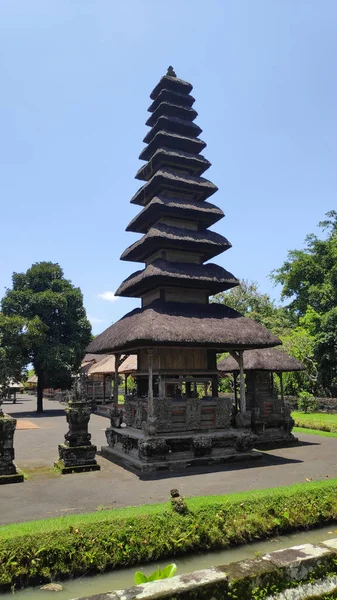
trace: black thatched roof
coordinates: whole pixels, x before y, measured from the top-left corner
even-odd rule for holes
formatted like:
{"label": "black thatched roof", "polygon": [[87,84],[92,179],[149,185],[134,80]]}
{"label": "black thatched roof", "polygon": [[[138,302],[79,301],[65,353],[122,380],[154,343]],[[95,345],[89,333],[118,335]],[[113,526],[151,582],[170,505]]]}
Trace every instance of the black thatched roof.
{"label": "black thatched roof", "polygon": [[[281,372],[305,370],[304,365],[299,361],[285,353],[282,349],[268,348],[267,349],[251,350],[246,351],[243,356],[244,360],[244,370],[259,370]],[[231,355],[218,362],[218,370],[225,372],[239,372],[239,367],[237,362]]]}
{"label": "black thatched roof", "polygon": [[206,143],[198,138],[179,134],[164,130],[159,130],[156,134],[152,141],[143,150],[139,156],[140,160],[150,160],[154,153],[159,148],[166,147],[196,154],[198,154],[206,147]]}
{"label": "black thatched roof", "polygon": [[150,99],[156,99],[159,94],[162,90],[167,89],[177,93],[189,94],[192,91],[193,87],[190,83],[176,77],[172,77],[167,75],[163,77],[155,87],[150,95]]}
{"label": "black thatched roof", "polygon": [[181,119],[176,117],[161,115],[155,124],[151,129],[146,135],[143,140],[143,142],[149,144],[153,140],[155,136],[159,131],[163,130],[175,133],[181,135],[189,137],[189,136],[197,138],[198,135],[202,132],[201,128],[191,121]]}
{"label": "black thatched roof", "polygon": [[140,233],[144,233],[161,218],[166,217],[185,219],[190,219],[198,222],[206,227],[208,227],[223,218],[224,214],[222,210],[214,205],[206,201],[196,201],[181,199],[175,199],[163,196],[155,196],[133,220],[129,224],[125,230]]}
{"label": "black thatched roof", "polygon": [[154,126],[160,116],[169,116],[178,117],[183,119],[187,121],[192,121],[197,117],[198,113],[191,107],[166,101],[160,103],[156,109],[151,115],[146,122],[146,125],[151,127]]}
{"label": "black thatched roof", "polygon": [[143,270],[135,272],[121,284],[115,294],[117,296],[121,296],[132,297],[139,296],[156,287],[167,285],[198,289],[199,288],[208,290],[209,294],[213,294],[230,289],[238,285],[239,281],[230,273],[220,266],[210,263],[205,265],[201,265],[190,263],[175,263],[169,262],[163,259],[157,259]]}
{"label": "black thatched roof", "polygon": [[149,181],[156,171],[161,168],[176,168],[181,169],[184,165],[184,170],[195,176],[200,176],[212,165],[204,156],[167,148],[160,148],[155,152],[150,161],[141,167],[137,172],[135,178],[141,180]]}
{"label": "black thatched roof", "polygon": [[165,303],[157,301],[141,309],[136,309],[126,315],[95,338],[88,347],[87,352],[94,353],[119,352],[135,350],[142,347],[163,346],[199,347],[216,349],[220,352],[229,349],[244,349],[270,347],[281,344],[280,340],[260,324],[223,305],[214,303],[208,305],[180,303]]}
{"label": "black thatched roof", "polygon": [[205,261],[210,259],[231,247],[231,245],[227,239],[219,234],[208,230],[200,231],[195,231],[166,225],[162,223],[159,223],[154,226],[139,240],[126,249],[121,256],[121,260],[140,262],[145,262],[148,257],[158,250],[165,249],[181,249],[192,252],[202,252]]}
{"label": "black thatched roof", "polygon": [[181,93],[177,93],[171,90],[166,89],[162,89],[155,100],[152,103],[148,109],[148,112],[154,112],[158,107],[161,103],[166,102],[185,106],[190,107],[194,104],[195,100],[190,94]]}
{"label": "black thatched roof", "polygon": [[147,204],[155,195],[159,194],[164,190],[171,190],[179,196],[179,192],[182,197],[186,194],[193,197],[196,200],[204,200],[213,194],[219,189],[214,184],[205,178],[186,174],[180,173],[168,168],[164,169],[159,169],[147,183],[143,185],[131,199],[131,203],[143,206]]}

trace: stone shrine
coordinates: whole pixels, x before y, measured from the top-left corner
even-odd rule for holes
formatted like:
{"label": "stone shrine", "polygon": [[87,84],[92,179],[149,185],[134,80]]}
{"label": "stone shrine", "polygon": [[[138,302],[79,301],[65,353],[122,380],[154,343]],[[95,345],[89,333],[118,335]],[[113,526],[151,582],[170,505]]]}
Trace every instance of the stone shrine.
{"label": "stone shrine", "polygon": [[[137,354],[136,393],[126,397],[123,417],[124,423],[118,410],[118,395],[114,397],[115,406],[107,433],[108,446],[102,448],[103,456],[137,470],[175,469],[188,466],[246,459],[255,455],[252,451],[256,438],[251,431],[233,426],[232,399],[218,396],[217,353],[229,350],[236,355],[241,372],[243,368],[243,350],[268,347],[280,344],[278,339],[258,323],[223,305],[209,303],[210,296],[238,285],[238,280],[224,268],[208,261],[232,247],[227,238],[208,229],[224,216],[223,211],[208,200],[218,188],[202,175],[212,165],[201,153],[207,145],[198,137],[202,130],[194,122],[197,114],[193,106],[192,85],[178,78],[170,66],[167,76],[163,76],[151,94],[150,116],[146,124],[151,128],[144,139],[146,146],[139,156],[145,162],[135,176],[144,183],[130,201],[142,209],[128,225],[127,230],[143,236],[125,250],[120,259],[126,261],[145,263],[145,267],[129,276],[116,291],[117,296],[141,298],[141,307],[130,312],[93,340],[88,349],[90,353],[114,353],[118,365],[121,355]],[[241,413],[246,413],[244,384],[241,393]]]}
{"label": "stone shrine", "polygon": [[64,474],[75,472],[85,472],[89,471],[100,470],[100,465],[98,465],[95,457],[97,449],[91,442],[91,435],[88,431],[88,425],[91,414],[91,406],[88,401],[87,396],[87,392],[86,379],[84,375],[80,375],[74,384],[71,397],[68,401],[66,410],[66,419],[69,426],[69,430],[65,435],[65,443],[59,445],[59,459],[54,465]]}
{"label": "stone shrine", "polygon": [[[254,448],[263,449],[271,449],[295,444],[299,441],[291,432],[294,425],[294,421],[291,416],[291,409],[284,400],[282,372],[301,371],[305,369],[304,364],[280,350],[275,348],[269,348],[261,350],[249,350],[244,353],[244,367],[246,391],[246,406],[248,420],[247,424],[257,437]],[[233,372],[235,396],[237,407],[237,389],[236,380],[239,373],[239,367],[237,362],[233,357],[229,356],[218,362],[219,371],[228,374]],[[280,394],[278,394],[274,386],[273,373],[279,375],[280,387]]]}
{"label": "stone shrine", "polygon": [[18,469],[14,463],[14,450],[13,441],[17,420],[3,413],[2,406],[2,400],[0,397],[0,484],[24,482],[24,478],[23,473]]}

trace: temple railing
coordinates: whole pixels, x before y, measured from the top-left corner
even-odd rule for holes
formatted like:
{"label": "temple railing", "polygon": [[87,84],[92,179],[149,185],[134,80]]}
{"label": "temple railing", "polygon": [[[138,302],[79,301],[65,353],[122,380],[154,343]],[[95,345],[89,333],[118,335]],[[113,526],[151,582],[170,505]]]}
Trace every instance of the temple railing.
{"label": "temple railing", "polygon": [[[153,400],[153,411],[156,418],[156,430],[159,432],[175,432],[208,430],[225,429],[229,429],[232,425],[233,400],[228,397],[214,397],[175,399],[167,397],[163,398],[154,397]],[[124,409],[124,420],[127,426],[142,429],[142,423],[147,421],[147,398],[140,398],[127,396],[125,400]]]}

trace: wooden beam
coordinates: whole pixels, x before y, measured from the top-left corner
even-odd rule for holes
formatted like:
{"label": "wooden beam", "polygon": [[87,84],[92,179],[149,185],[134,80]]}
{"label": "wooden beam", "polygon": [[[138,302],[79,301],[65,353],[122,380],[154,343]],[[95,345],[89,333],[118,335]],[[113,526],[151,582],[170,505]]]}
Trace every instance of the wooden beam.
{"label": "wooden beam", "polygon": [[239,357],[240,377],[240,409],[241,413],[245,412],[246,410],[246,406],[245,385],[244,369],[243,356],[243,351],[240,350],[238,353]]}

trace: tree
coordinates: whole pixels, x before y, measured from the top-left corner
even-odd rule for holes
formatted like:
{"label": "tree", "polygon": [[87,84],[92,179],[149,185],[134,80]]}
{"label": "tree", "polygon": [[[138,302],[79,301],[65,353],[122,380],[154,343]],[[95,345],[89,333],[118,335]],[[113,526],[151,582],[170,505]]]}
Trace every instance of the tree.
{"label": "tree", "polygon": [[43,387],[59,387],[64,389],[70,386],[72,374],[79,368],[85,349],[91,338],[91,326],[87,318],[83,303],[83,297],[79,288],[74,287],[70,281],[64,278],[63,271],[59,265],[49,262],[34,263],[26,273],[14,273],[12,279],[13,284],[12,289],[8,289],[2,301],[2,314],[14,323],[15,319],[22,318],[22,328],[21,335],[14,335],[10,351],[25,355],[26,364],[32,364],[38,378],[37,391],[37,412],[43,412]]}
{"label": "tree", "polygon": [[22,378],[23,371],[26,361],[26,354],[23,347],[22,338],[24,335],[24,319],[17,317],[9,318],[0,313],[0,385],[3,392],[6,388],[12,378],[18,381]]}
{"label": "tree", "polygon": [[236,310],[245,316],[254,319],[272,331],[276,336],[286,328],[292,327],[294,322],[291,313],[285,308],[276,306],[275,302],[265,293],[260,293],[257,282],[250,282],[246,280],[242,280],[239,285],[227,292],[217,294],[211,298],[211,301],[223,304]]}
{"label": "tree", "polygon": [[288,253],[288,258],[281,267],[272,273],[273,281],[282,285],[282,297],[291,299],[288,308],[296,320],[304,326],[315,339],[314,353],[318,366],[318,381],[321,387],[330,394],[336,395],[337,391],[337,252],[337,211],[331,211],[326,215],[327,219],[319,224],[322,230],[327,233],[325,239],[320,239],[314,234],[308,235],[305,240],[306,245],[303,250],[293,250]]}

